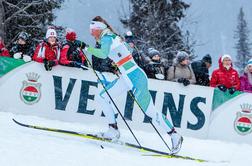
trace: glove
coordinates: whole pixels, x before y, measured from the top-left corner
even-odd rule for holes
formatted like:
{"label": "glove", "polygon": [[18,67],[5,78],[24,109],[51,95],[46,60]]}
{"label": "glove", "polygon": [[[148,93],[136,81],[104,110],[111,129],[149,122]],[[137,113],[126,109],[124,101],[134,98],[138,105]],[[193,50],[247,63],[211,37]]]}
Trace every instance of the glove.
{"label": "glove", "polygon": [[82,63],[74,61],[69,64],[73,67],[75,67],[80,68],[82,65]]}
{"label": "glove", "polygon": [[54,61],[49,61],[51,60],[44,59],[44,66],[47,72],[48,71],[52,70],[52,67],[55,66],[56,62]]}
{"label": "glove", "polygon": [[184,86],[188,86],[190,83],[191,82],[187,79],[184,79],[183,84]]}
{"label": "glove", "polygon": [[229,88],[229,92],[231,95],[235,93],[236,89],[234,87],[230,87],[232,88]]}
{"label": "glove", "polygon": [[218,89],[224,92],[226,92],[227,89],[226,86],[222,85],[219,85],[216,87],[220,88]]}
{"label": "glove", "polygon": [[184,78],[180,78],[176,81],[179,83],[183,83],[184,82]]}
{"label": "glove", "polygon": [[86,43],[79,40],[75,40],[74,43],[76,46],[82,49],[86,49],[84,48],[88,45]]}
{"label": "glove", "polygon": [[155,74],[155,77],[160,80],[164,80],[164,78],[165,78],[163,74]]}
{"label": "glove", "polygon": [[22,53],[20,52],[16,53],[13,55],[14,60],[15,59],[20,59],[22,57]]}
{"label": "glove", "polygon": [[23,55],[23,60],[26,62],[30,62],[32,60],[30,56],[26,55]]}

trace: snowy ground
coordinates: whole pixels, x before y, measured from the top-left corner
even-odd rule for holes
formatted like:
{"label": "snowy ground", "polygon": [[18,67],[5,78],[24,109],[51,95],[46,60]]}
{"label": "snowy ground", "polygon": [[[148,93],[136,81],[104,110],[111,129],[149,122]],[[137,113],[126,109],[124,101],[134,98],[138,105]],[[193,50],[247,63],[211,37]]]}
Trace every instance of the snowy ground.
{"label": "snowy ground", "polygon": [[[143,152],[140,152],[134,149],[122,147],[119,145],[114,145],[97,141],[93,141],[66,135],[26,128],[19,126],[12,121],[12,117],[22,122],[49,127],[59,128],[80,131],[98,131],[100,130],[98,126],[85,126],[85,124],[73,123],[69,123],[30,116],[19,115],[15,115],[11,113],[4,112],[0,112],[0,166],[54,166],[89,166],[93,165],[98,166],[133,166],[140,165],[151,166],[156,165],[161,166],[166,165],[175,166],[196,166],[200,165],[211,166],[238,166],[252,163],[252,146],[243,144],[238,144],[207,140],[202,140],[186,137],[180,155],[186,155],[209,160],[218,161],[229,161],[226,163],[198,163],[194,161],[189,161],[178,159],[157,158],[145,156],[142,156]],[[142,141],[145,145],[150,144],[157,149],[162,149],[163,146],[158,139],[151,134],[138,131],[137,133],[145,141]],[[121,130],[122,136],[122,140],[130,141],[135,143],[127,131]],[[104,149],[102,149],[100,145],[103,145]]]}

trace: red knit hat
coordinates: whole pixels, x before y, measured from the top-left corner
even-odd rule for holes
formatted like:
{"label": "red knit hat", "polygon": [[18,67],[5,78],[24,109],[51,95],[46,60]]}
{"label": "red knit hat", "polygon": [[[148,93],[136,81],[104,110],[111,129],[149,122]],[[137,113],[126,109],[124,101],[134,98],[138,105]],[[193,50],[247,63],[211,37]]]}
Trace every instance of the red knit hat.
{"label": "red knit hat", "polygon": [[72,41],[76,40],[77,36],[76,32],[72,29],[67,29],[66,32],[66,40],[71,41]]}

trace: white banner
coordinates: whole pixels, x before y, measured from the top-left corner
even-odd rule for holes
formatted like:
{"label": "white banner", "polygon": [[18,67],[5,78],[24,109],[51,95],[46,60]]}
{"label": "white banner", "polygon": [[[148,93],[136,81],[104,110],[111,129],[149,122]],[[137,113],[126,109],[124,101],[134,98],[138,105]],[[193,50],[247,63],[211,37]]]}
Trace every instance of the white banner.
{"label": "white banner", "polygon": [[[97,79],[92,70],[85,71],[81,69],[61,66],[54,67],[52,71],[45,71],[43,64],[39,64],[35,62],[31,62],[17,68],[0,78],[0,89],[1,93],[0,98],[0,110],[23,114],[32,115],[54,119],[71,122],[78,122],[92,125],[95,124],[106,125],[106,119],[102,114],[102,107],[95,101],[96,97],[102,89],[101,85],[97,83]],[[243,94],[225,103],[217,108],[211,116],[214,91],[214,88],[192,85],[185,87],[182,84],[166,81],[155,80],[149,79],[149,88],[156,106],[157,110],[161,111],[172,121],[174,125],[183,135],[201,138],[208,138],[231,140],[238,139],[245,136],[247,141],[252,144],[251,134],[244,134],[242,135],[235,130],[234,121],[242,103],[251,103],[252,94]],[[136,104],[135,104],[130,96],[125,93],[118,97],[115,101],[118,107],[133,129],[137,129],[149,131],[153,131],[148,121]],[[105,77],[110,81],[116,78],[114,74],[104,73]],[[121,127],[125,127],[120,117],[118,117],[118,122]],[[239,130],[244,125],[239,120]],[[233,137],[228,137],[230,133]]]}

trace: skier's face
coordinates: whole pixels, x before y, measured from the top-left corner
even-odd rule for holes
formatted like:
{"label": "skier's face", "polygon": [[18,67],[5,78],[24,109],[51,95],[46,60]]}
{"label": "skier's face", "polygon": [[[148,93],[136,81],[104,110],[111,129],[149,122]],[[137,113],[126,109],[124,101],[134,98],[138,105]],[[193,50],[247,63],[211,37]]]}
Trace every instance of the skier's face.
{"label": "skier's face", "polygon": [[54,45],[56,42],[56,38],[54,37],[49,37],[48,39],[48,43],[51,43],[49,44]]}
{"label": "skier's face", "polygon": [[102,31],[103,30],[97,29],[91,29],[90,31],[91,35],[95,37],[97,40],[99,38]]}

